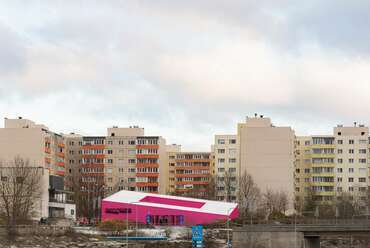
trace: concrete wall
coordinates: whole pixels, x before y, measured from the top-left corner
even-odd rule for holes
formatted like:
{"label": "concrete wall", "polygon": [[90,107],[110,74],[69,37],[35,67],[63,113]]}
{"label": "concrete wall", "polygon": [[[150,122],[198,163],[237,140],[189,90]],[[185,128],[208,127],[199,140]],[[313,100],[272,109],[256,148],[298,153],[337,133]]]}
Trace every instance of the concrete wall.
{"label": "concrete wall", "polygon": [[304,238],[303,233],[297,232],[298,233],[290,232],[237,232],[233,231],[233,238],[232,242],[233,248],[304,248]]}

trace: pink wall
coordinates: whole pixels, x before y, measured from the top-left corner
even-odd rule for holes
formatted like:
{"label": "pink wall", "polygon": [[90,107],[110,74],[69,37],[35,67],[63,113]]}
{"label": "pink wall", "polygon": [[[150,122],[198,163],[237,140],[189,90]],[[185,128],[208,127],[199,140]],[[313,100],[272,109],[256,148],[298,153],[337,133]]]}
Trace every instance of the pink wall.
{"label": "pink wall", "polygon": [[[120,213],[116,214],[112,213],[106,213],[106,209],[130,208],[132,212],[128,214],[128,217],[129,221],[135,222],[136,218],[136,210],[137,212],[137,219],[139,223],[146,223],[146,217],[148,214],[153,215],[184,215],[185,225],[189,225],[206,224],[212,223],[218,220],[226,220],[227,216],[226,215],[212,214],[202,213],[190,211],[178,210],[164,208],[154,207],[150,207],[139,205],[132,204],[111,202],[107,201],[102,201],[102,221],[115,219],[119,219],[126,220],[127,214],[125,213]],[[237,208],[229,215],[232,220],[238,216],[238,210]]]}

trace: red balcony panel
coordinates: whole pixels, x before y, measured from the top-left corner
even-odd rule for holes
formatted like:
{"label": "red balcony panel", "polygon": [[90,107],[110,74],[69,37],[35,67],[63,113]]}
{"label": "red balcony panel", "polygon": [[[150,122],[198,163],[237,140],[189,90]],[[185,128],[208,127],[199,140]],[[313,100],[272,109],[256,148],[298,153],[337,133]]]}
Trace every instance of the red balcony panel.
{"label": "red balcony panel", "polygon": [[159,158],[159,154],[136,154],[136,157],[139,158]]}
{"label": "red balcony panel", "polygon": [[158,187],[159,185],[159,183],[157,182],[137,182],[136,185],[138,187]]}
{"label": "red balcony panel", "polygon": [[159,145],[136,145],[136,149],[159,149]]}
{"label": "red balcony panel", "polygon": [[159,173],[136,173],[136,177],[159,177]]}

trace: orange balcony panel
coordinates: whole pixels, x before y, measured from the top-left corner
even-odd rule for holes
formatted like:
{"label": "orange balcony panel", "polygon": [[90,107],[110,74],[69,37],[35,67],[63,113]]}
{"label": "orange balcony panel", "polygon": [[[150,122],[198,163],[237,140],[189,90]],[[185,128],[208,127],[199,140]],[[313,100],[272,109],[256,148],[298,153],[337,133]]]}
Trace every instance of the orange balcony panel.
{"label": "orange balcony panel", "polygon": [[159,158],[159,154],[136,154],[136,157],[139,158]]}
{"label": "orange balcony panel", "polygon": [[159,145],[136,145],[136,149],[159,149]]}
{"label": "orange balcony panel", "polygon": [[104,168],[104,164],[103,163],[101,164],[92,163],[88,164],[82,164],[81,166],[84,168]]}
{"label": "orange balcony panel", "polygon": [[136,185],[138,187],[147,187],[145,186],[152,187],[157,187],[159,186],[158,182],[137,182]]}
{"label": "orange balcony panel", "polygon": [[98,177],[98,176],[102,177],[104,176],[104,172],[98,173],[100,172],[96,172],[92,173],[83,173],[81,174],[83,178],[84,177]]}
{"label": "orange balcony panel", "polygon": [[105,154],[83,154],[82,157],[85,158],[105,158]]}
{"label": "orange balcony panel", "polygon": [[63,148],[65,148],[65,144],[63,143],[58,143],[58,147]]}
{"label": "orange balcony panel", "polygon": [[136,177],[159,177],[159,173],[136,173]]}
{"label": "orange balcony panel", "polygon": [[45,153],[51,154],[49,153],[51,153],[51,149],[47,147],[45,147]]}
{"label": "orange balcony panel", "polygon": [[51,159],[47,157],[45,157],[45,161],[48,165],[49,164],[51,163]]}
{"label": "orange balcony panel", "polygon": [[56,170],[56,175],[63,176],[65,175],[65,171],[62,171],[58,170],[57,172]]}
{"label": "orange balcony panel", "polygon": [[105,149],[105,145],[83,145],[82,148],[84,150],[100,150]]}
{"label": "orange balcony panel", "polygon": [[58,152],[57,155],[59,157],[64,158],[65,156],[66,155],[62,152]]}
{"label": "orange balcony panel", "polygon": [[65,163],[63,162],[57,162],[57,165],[61,167],[65,167]]}
{"label": "orange balcony panel", "polygon": [[157,163],[151,164],[147,163],[149,164],[143,163],[137,163],[136,166],[138,168],[159,168],[159,164]]}

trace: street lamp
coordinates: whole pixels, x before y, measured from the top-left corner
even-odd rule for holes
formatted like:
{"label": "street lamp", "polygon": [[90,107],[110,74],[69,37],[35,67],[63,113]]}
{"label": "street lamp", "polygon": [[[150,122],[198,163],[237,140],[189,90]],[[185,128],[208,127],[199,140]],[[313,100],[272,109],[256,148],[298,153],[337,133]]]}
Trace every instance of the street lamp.
{"label": "street lamp", "polygon": [[229,220],[230,222],[229,212],[230,210],[234,210],[236,208],[229,208],[227,211],[227,248],[231,247],[230,246],[229,230]]}
{"label": "street lamp", "polygon": [[[135,213],[136,225],[136,229],[135,234],[137,238],[138,225],[138,221],[137,208],[137,204],[135,203],[142,203],[137,201],[135,202],[130,202],[127,204],[135,204]],[[126,212],[126,247],[128,247],[128,214],[129,212],[127,207]]]}

